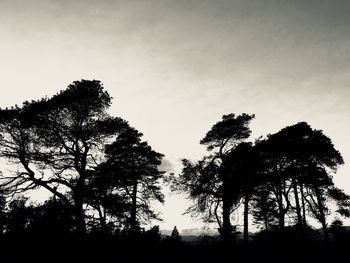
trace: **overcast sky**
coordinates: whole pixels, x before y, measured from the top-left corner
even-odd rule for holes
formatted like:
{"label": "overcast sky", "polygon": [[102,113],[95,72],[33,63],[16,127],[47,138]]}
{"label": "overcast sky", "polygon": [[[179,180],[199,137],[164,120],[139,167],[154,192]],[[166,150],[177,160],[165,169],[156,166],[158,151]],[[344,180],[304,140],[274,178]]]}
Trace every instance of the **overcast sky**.
{"label": "overcast sky", "polygon": [[[332,0],[123,0],[118,1],[84,0],[0,0],[0,108],[20,103],[24,101],[53,95],[73,81],[81,79],[97,79],[102,81],[105,87],[114,98],[111,114],[122,117],[143,133],[145,138],[154,149],[165,154],[169,170],[178,171],[180,158],[199,159],[205,150],[198,142],[215,122],[219,121],[224,113],[256,113],[256,119],[252,122],[253,138],[275,132],[284,127],[300,121],[307,121],[313,128],[322,129],[333,141],[336,147],[342,154],[346,163],[335,177],[336,184],[350,193],[350,91],[350,1]],[[160,224],[162,228],[171,228],[176,224],[179,229],[202,226],[182,214],[187,206],[180,196],[168,196],[162,209],[164,222]]]}

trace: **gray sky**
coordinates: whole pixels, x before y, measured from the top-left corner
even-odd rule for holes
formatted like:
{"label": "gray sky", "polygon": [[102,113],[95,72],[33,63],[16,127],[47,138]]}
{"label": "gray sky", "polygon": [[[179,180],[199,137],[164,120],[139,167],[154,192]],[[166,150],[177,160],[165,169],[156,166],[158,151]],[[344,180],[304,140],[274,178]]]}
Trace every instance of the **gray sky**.
{"label": "gray sky", "polygon": [[[1,107],[20,104],[25,100],[38,99],[46,95],[51,96],[76,79],[99,79],[114,98],[111,114],[123,117],[144,134],[151,146],[166,155],[170,167],[178,171],[178,159],[183,158],[201,158],[205,148],[199,145],[199,141],[215,122],[228,113],[256,113],[256,119],[252,122],[253,138],[275,132],[285,126],[306,120],[313,128],[322,129],[333,141],[336,147],[343,155],[346,164],[339,171],[335,178],[336,184],[350,193],[350,134],[349,118],[350,114],[350,38],[350,1],[330,0],[147,0],[140,1],[61,0],[0,0],[0,41]],[[175,224],[181,229],[202,226],[181,215],[186,205],[180,196],[169,196],[162,210],[164,221],[161,228],[172,228]]]}

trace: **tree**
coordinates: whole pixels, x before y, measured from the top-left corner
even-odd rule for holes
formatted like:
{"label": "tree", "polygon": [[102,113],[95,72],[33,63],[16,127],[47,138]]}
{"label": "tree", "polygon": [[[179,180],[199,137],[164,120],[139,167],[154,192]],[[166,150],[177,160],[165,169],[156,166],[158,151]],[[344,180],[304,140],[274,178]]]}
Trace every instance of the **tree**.
{"label": "tree", "polygon": [[330,233],[332,233],[336,244],[338,246],[343,244],[347,235],[347,233],[346,229],[343,225],[343,222],[339,219],[335,219],[331,224],[331,225],[329,229]]}
{"label": "tree", "polygon": [[[163,176],[164,172],[159,170],[163,155],[155,151],[145,142],[141,141],[142,134],[133,128],[129,127],[117,136],[114,142],[106,146],[106,161],[98,167],[101,181],[105,180],[105,184],[104,189],[100,189],[102,194],[107,188],[113,196],[122,200],[124,204],[124,208],[129,208],[126,210],[124,209],[120,210],[129,213],[126,223],[132,234],[134,234],[138,231],[140,223],[149,221],[149,219],[159,219],[158,215],[151,209],[151,201],[154,200],[164,203],[164,196],[161,191],[160,182]],[[113,204],[109,203],[114,207],[114,211],[118,211],[118,203]],[[111,211],[112,207],[104,206]]]}
{"label": "tree", "polygon": [[344,163],[343,159],[339,151],[336,150],[330,138],[323,134],[322,130],[314,130],[305,123],[296,124],[305,126],[309,129],[309,133],[304,135],[303,143],[299,146],[300,150],[298,152],[299,158],[298,162],[300,167],[305,171],[300,179],[307,191],[307,196],[305,199],[309,205],[308,207],[317,220],[321,223],[324,232],[326,243],[329,240],[326,219],[326,213],[328,209],[326,205],[326,196],[333,187],[334,185],[332,177],[332,173],[335,173],[338,167]]}
{"label": "tree", "polygon": [[170,235],[171,240],[176,241],[180,241],[181,239],[181,235],[180,237],[179,231],[178,231],[176,226],[174,226],[174,229],[172,230],[171,237]]}
{"label": "tree", "polygon": [[[259,192],[265,196],[260,198],[275,202],[275,205],[270,205],[270,209],[275,209],[275,211],[265,211],[264,214],[277,215],[279,222],[280,229],[283,229],[285,222],[284,217],[288,214],[296,217],[297,224],[299,228],[306,227],[306,210],[309,210],[314,217],[320,222],[324,231],[326,241],[328,241],[328,233],[326,221],[326,216],[328,209],[326,205],[326,197],[330,197],[338,201],[340,211],[347,212],[349,207],[349,200],[347,196],[337,192],[332,179],[331,173],[336,171],[337,167],[343,163],[343,159],[328,137],[324,135],[322,131],[312,129],[306,122],[301,122],[294,125],[284,128],[278,132],[269,136],[257,145],[260,149],[263,166],[262,174],[265,176],[264,185],[264,191]],[[264,211],[262,206],[260,212]]]}
{"label": "tree", "polygon": [[[206,221],[211,221],[215,219],[219,226],[219,230],[224,242],[228,242],[231,238],[231,234],[234,229],[230,222],[230,217],[234,205],[238,203],[240,197],[239,188],[232,184],[232,176],[229,162],[225,161],[228,154],[235,149],[238,144],[246,140],[250,135],[251,131],[249,127],[249,123],[254,117],[254,115],[243,114],[236,116],[232,114],[222,116],[222,120],[213,125],[206,135],[199,143],[207,146],[207,150],[212,154],[205,157],[200,161],[195,163],[183,159],[183,167],[182,172],[179,177],[174,179],[172,186],[172,190],[186,193],[190,198],[195,200],[196,204],[189,208],[188,212],[203,214]],[[221,208],[222,212],[222,218],[217,211]]]}
{"label": "tree", "polygon": [[328,189],[327,190],[327,196],[331,198],[332,200],[336,202],[337,208],[336,212],[341,216],[349,218],[350,216],[350,196],[347,194],[342,190],[333,185],[333,186]]}
{"label": "tree", "polygon": [[252,143],[242,142],[229,152],[225,157],[224,162],[228,171],[230,184],[230,189],[234,190],[231,192],[236,192],[237,197],[236,197],[239,201],[243,199],[244,209],[243,217],[244,225],[243,237],[246,244],[248,241],[248,226],[249,204],[252,199],[257,187],[261,181],[261,177],[259,173],[259,168],[260,164],[259,153],[253,145]]}
{"label": "tree", "polygon": [[277,205],[269,207],[277,209],[273,213],[269,213],[277,215],[279,227],[282,231],[285,225],[285,218],[286,214],[290,211],[291,205],[290,197],[290,193],[292,189],[292,185],[289,179],[288,173],[285,172],[288,163],[285,158],[283,153],[284,149],[282,145],[283,141],[278,134],[274,134],[268,136],[265,140],[261,140],[257,145],[261,154],[260,155],[262,166],[261,176],[263,177],[262,179],[265,190],[256,193],[261,193],[265,195],[267,189],[269,194],[263,198],[271,198]]}
{"label": "tree", "polygon": [[161,235],[160,230],[158,225],[151,227],[149,230],[145,231],[144,236],[145,240],[148,242],[158,243],[161,239]]}
{"label": "tree", "polygon": [[[7,187],[12,193],[43,187],[65,202],[74,212],[76,233],[85,233],[86,229],[83,205],[86,188],[87,169],[96,165],[96,161],[103,153],[101,149],[106,141],[125,128],[128,124],[120,118],[114,118],[108,115],[107,110],[111,103],[111,97],[103,88],[102,84],[98,81],[81,80],[73,82],[66,90],[60,92],[49,99],[45,98],[39,101],[25,102],[22,108],[16,107],[0,110],[0,130],[2,135],[0,139],[0,155],[18,165],[20,169],[12,176],[4,176],[2,185]],[[67,196],[66,192],[72,192],[72,197]]]}

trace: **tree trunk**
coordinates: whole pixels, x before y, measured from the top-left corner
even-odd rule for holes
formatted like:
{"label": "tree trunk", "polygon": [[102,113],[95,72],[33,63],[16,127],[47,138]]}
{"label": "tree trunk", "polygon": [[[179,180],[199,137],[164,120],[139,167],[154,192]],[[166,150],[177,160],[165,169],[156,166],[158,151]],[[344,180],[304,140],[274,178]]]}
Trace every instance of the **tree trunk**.
{"label": "tree trunk", "polygon": [[229,243],[231,238],[231,234],[232,228],[230,221],[230,211],[231,207],[227,200],[223,200],[223,222],[221,231],[221,235],[224,243]]}
{"label": "tree trunk", "polygon": [[301,229],[303,225],[302,217],[301,212],[300,204],[299,202],[298,189],[296,179],[293,175],[293,187],[295,200],[298,223],[298,228]]}
{"label": "tree trunk", "polygon": [[282,182],[281,180],[278,186],[278,199],[277,196],[276,196],[278,204],[278,214],[279,226],[280,230],[283,230],[285,225],[285,217],[284,219],[285,213],[283,205],[283,195],[282,191],[283,185],[282,187]]}
{"label": "tree trunk", "polygon": [[280,230],[283,230],[285,225],[285,214],[283,204],[281,199],[278,203],[279,211],[278,213],[279,225]]}
{"label": "tree trunk", "polygon": [[132,195],[132,206],[131,210],[130,227],[131,233],[134,234],[136,233],[137,223],[137,189],[138,183],[137,179],[135,179],[133,184]]}
{"label": "tree trunk", "polygon": [[248,220],[249,204],[249,197],[246,193],[244,203],[244,243],[248,244]]}
{"label": "tree trunk", "polygon": [[102,211],[103,207],[102,209],[101,206],[98,206],[98,210],[97,208],[99,214],[100,228],[101,233],[106,234],[107,230],[106,232],[107,229],[106,228],[106,219],[103,212]]}
{"label": "tree trunk", "polygon": [[268,231],[268,229],[269,225],[268,220],[266,216],[264,219],[265,230]]}
{"label": "tree trunk", "polygon": [[324,208],[322,199],[322,195],[320,191],[317,186],[314,186],[316,196],[318,204],[319,214],[320,212],[320,221],[322,225],[323,233],[324,231],[324,236],[326,244],[329,244],[329,235],[327,227],[326,220],[324,212]]}
{"label": "tree trunk", "polygon": [[83,199],[80,193],[76,193],[75,192],[74,197],[75,202],[74,207],[75,225],[76,229],[76,233],[79,235],[84,235],[86,232],[85,216],[83,208]]}
{"label": "tree trunk", "polygon": [[282,212],[280,212],[279,217],[279,226],[281,230],[283,230],[285,225],[285,220],[284,213]]}
{"label": "tree trunk", "polygon": [[76,231],[78,235],[85,235],[86,233],[85,215],[83,207],[85,191],[86,166],[86,162],[87,150],[85,150],[81,157],[81,163],[79,163],[79,157],[75,156],[74,164],[75,168],[79,175],[79,177],[76,185],[74,191],[74,209],[75,219]]}
{"label": "tree trunk", "polygon": [[282,191],[283,190],[279,189],[280,193],[279,192],[278,208],[279,226],[280,230],[283,230],[285,225],[285,217],[284,219],[285,213],[283,205],[283,200]]}
{"label": "tree trunk", "polygon": [[301,195],[302,204],[303,220],[303,224],[304,230],[307,226],[306,217],[306,208],[305,199],[303,187],[302,183],[299,183]]}

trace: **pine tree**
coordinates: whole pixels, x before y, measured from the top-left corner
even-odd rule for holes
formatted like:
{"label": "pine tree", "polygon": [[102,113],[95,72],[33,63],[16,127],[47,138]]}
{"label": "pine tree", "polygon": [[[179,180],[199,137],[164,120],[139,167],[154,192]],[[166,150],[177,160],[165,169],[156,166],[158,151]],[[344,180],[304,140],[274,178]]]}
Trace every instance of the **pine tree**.
{"label": "pine tree", "polygon": [[174,228],[171,234],[171,239],[173,240],[180,241],[181,239],[181,237],[178,231],[176,226],[174,226]]}

